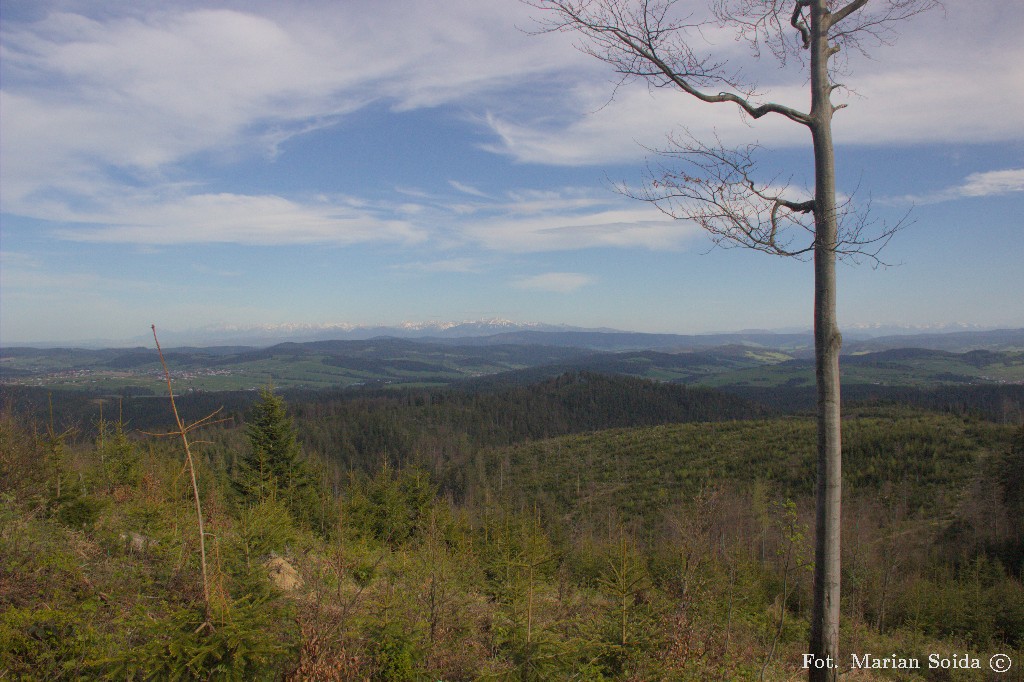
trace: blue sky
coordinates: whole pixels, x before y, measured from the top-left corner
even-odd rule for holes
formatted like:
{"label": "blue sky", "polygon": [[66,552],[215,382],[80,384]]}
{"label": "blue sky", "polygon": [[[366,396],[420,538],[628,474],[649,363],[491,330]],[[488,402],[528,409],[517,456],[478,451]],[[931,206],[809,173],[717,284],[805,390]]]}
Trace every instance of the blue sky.
{"label": "blue sky", "polygon": [[[799,187],[812,182],[806,131],[782,118],[743,121],[734,109],[632,84],[618,89],[607,66],[575,49],[571,34],[530,35],[536,10],[512,0],[348,2],[0,0],[0,211],[0,344],[143,338],[150,326],[182,332],[232,326],[341,323],[384,324],[493,318],[686,334],[756,328],[810,328],[812,295],[811,264],[740,250],[717,250],[697,228],[613,192],[615,182],[637,183],[650,152],[683,127],[698,137],[716,133],[728,143],[761,142],[765,177],[781,173]],[[906,22],[895,45],[872,48],[871,59],[851,54],[835,124],[840,191],[866,204],[879,221],[896,220],[912,208],[912,222],[882,253],[893,268],[840,267],[840,319],[843,326],[874,324],[1024,326],[1024,44],[1024,3],[951,0],[941,10]],[[743,67],[766,97],[805,109],[805,77],[796,66],[751,60],[747,49],[722,32],[708,31],[706,50]]]}

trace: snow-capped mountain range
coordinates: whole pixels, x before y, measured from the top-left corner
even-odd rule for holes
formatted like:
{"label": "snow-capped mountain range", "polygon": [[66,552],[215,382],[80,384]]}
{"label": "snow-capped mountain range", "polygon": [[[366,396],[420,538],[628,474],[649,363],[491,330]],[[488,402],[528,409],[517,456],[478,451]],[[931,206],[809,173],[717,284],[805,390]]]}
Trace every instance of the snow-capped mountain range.
{"label": "snow-capped mountain range", "polygon": [[[217,325],[179,332],[169,330],[160,333],[169,340],[165,343],[190,344],[262,345],[288,341],[301,342],[327,340],[362,340],[385,336],[400,338],[439,338],[444,339],[467,338],[523,331],[621,333],[625,331],[611,328],[587,328],[569,325],[532,322],[518,322],[501,318],[476,320],[450,321],[406,321],[395,324],[372,325],[335,322],[317,324],[303,323],[291,323],[256,325]],[[880,323],[865,323],[844,325],[842,331],[847,338],[870,338],[918,334],[987,331],[996,328],[972,324],[952,322],[923,325]],[[740,332],[716,332],[716,334],[754,332],[765,334],[811,334],[810,329],[745,330]]]}
{"label": "snow-capped mountain range", "polygon": [[[391,325],[365,325],[340,322],[318,324],[290,323],[259,325],[228,325],[210,326],[184,331],[165,330],[160,332],[161,343],[167,345],[268,345],[286,341],[299,342],[330,340],[362,340],[385,336],[410,339],[425,338],[438,338],[449,339],[474,337],[521,331],[564,332],[570,331],[607,332],[618,331],[605,328],[587,328],[539,323],[522,323],[499,318],[485,320],[406,322]],[[141,336],[138,341],[145,344]]]}
{"label": "snow-capped mountain range", "polygon": [[[266,346],[287,342],[366,340],[381,337],[446,341],[464,339],[476,344],[490,336],[493,342],[514,343],[551,343],[563,346],[570,335],[578,342],[581,334],[589,335],[590,341],[581,345],[602,345],[601,338],[630,337],[637,347],[671,347],[677,344],[672,341],[686,339],[681,345],[713,345],[719,343],[773,343],[766,337],[777,337],[791,343],[798,337],[801,345],[813,336],[809,329],[758,329],[690,335],[637,333],[609,328],[587,328],[563,324],[520,322],[499,318],[458,321],[409,321],[392,324],[356,324],[345,322],[315,323],[289,323],[254,325],[213,325],[184,330],[157,327],[161,341],[165,347]],[[846,325],[842,328],[845,340],[863,342],[890,337],[894,337],[993,331],[996,327],[959,323],[908,325],[873,323]],[[150,346],[153,336],[146,334],[129,339],[93,339],[57,344],[41,342],[15,345],[50,347],[111,348],[129,346]],[[743,339],[750,336],[762,338],[752,341]],[[564,337],[556,341],[555,336]]]}

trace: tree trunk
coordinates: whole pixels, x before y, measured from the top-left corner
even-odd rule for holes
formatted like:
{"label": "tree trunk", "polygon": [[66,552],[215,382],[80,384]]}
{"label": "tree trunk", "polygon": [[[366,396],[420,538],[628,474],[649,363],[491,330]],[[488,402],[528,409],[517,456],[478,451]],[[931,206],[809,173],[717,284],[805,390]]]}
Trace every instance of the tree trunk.
{"label": "tree trunk", "polygon": [[834,682],[838,678],[839,656],[840,572],[841,459],[839,351],[841,343],[836,310],[836,246],[838,230],[835,201],[835,171],[831,124],[833,109],[830,99],[831,85],[828,73],[828,61],[832,54],[828,41],[829,16],[825,0],[814,0],[811,6],[811,74],[812,106],[811,111],[815,169],[815,241],[814,256],[815,278],[814,322],[817,394],[817,497],[813,612],[809,653],[814,657],[809,669],[809,680]]}

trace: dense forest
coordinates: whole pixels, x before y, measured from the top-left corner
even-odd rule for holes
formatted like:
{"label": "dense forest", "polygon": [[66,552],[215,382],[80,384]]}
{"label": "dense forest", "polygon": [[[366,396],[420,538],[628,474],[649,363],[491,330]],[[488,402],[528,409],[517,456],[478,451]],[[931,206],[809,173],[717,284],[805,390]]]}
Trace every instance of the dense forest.
{"label": "dense forest", "polygon": [[[796,391],[732,393],[574,371],[531,384],[497,379],[440,389],[190,394],[179,400],[186,423],[221,410],[204,426],[188,433],[204,530],[201,537],[188,463],[167,399],[133,396],[123,398],[6,388],[0,439],[0,679],[644,680],[787,679],[800,675],[810,607],[815,428]],[[856,395],[845,414],[843,651],[920,658],[925,670],[858,670],[850,679],[986,679],[984,670],[956,668],[955,661],[1002,652],[1024,665],[1024,434],[1015,387],[951,387]],[[931,653],[949,665],[929,671]]]}

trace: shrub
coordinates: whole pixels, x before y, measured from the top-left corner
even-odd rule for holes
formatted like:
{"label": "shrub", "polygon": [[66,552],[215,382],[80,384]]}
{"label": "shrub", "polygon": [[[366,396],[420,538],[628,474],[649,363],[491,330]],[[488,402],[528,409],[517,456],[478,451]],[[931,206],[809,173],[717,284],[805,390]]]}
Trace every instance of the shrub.
{"label": "shrub", "polygon": [[175,607],[163,618],[152,620],[149,614],[137,611],[131,630],[138,632],[137,645],[128,648],[109,662],[108,674],[111,679],[189,679],[249,681],[278,679],[289,666],[297,651],[297,632],[292,620],[271,602],[244,600],[235,601],[211,626],[204,625],[204,616],[200,607]]}

